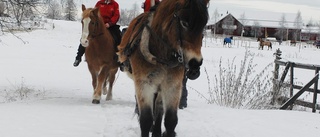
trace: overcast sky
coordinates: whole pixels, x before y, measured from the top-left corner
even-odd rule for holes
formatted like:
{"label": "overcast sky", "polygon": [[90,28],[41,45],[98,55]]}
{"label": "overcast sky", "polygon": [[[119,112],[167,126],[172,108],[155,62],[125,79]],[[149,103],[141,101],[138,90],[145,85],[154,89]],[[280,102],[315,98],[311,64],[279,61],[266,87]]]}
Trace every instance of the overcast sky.
{"label": "overcast sky", "polygon": [[[316,22],[320,22],[320,0],[210,0],[209,12],[210,16],[211,16],[216,8],[220,14],[226,14],[227,11],[232,14],[238,19],[241,14],[245,13],[246,18],[250,19],[271,20],[279,20],[284,13],[287,21],[293,21],[298,11],[300,10],[304,21],[306,23],[311,19]],[[139,8],[144,0],[115,0],[118,2],[121,9],[132,9],[133,5],[138,4]],[[97,0],[80,0],[84,3],[92,4],[93,6]],[[141,11],[142,13],[142,8]]]}

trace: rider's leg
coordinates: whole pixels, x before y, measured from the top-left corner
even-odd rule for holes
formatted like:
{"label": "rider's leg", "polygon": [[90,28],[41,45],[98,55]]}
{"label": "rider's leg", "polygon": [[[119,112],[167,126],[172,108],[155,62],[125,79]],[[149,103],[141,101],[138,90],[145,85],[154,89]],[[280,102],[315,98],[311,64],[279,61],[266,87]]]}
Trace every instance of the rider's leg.
{"label": "rider's leg", "polygon": [[82,57],[85,52],[85,47],[83,47],[80,43],[79,45],[77,55],[75,59],[75,62],[73,63],[74,67],[76,67],[80,64],[81,60]]}

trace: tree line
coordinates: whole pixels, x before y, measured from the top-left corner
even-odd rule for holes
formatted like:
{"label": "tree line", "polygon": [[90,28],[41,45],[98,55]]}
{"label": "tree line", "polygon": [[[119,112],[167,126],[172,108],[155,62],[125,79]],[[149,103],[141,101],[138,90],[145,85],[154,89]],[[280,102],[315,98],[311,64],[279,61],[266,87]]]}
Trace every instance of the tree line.
{"label": "tree line", "polygon": [[[25,26],[31,26],[24,23],[28,22],[33,24],[31,25],[37,25],[37,21],[49,19],[75,21],[79,20],[78,14],[81,6],[77,5],[78,0],[0,0],[0,30],[7,29],[12,29],[12,27],[19,28],[28,28]],[[134,4],[132,9],[121,9],[121,14],[119,22],[120,25],[128,25],[133,18],[140,14],[138,4]]]}

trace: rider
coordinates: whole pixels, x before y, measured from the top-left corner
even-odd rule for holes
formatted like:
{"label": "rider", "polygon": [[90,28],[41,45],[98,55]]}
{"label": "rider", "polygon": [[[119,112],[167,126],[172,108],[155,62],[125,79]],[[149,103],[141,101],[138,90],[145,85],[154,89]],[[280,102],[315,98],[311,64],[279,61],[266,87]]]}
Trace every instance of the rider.
{"label": "rider", "polygon": [[[121,40],[121,33],[119,27],[120,27],[117,23],[120,17],[119,7],[118,3],[114,0],[100,0],[96,3],[95,7],[99,8],[100,12],[100,14],[102,17],[106,27],[109,30],[113,37],[115,41],[115,49],[117,49],[117,47],[116,46],[120,44]],[[74,67],[77,67],[81,61],[81,59],[83,55],[85,52],[85,47],[84,47],[80,44],[78,48],[78,50],[76,58],[74,63]]]}
{"label": "rider", "polygon": [[[141,8],[145,9],[144,10],[144,12],[146,12],[150,10],[151,6],[151,0],[145,0],[145,2],[143,2]],[[160,0],[153,0],[155,1],[154,5],[156,5],[160,3]]]}

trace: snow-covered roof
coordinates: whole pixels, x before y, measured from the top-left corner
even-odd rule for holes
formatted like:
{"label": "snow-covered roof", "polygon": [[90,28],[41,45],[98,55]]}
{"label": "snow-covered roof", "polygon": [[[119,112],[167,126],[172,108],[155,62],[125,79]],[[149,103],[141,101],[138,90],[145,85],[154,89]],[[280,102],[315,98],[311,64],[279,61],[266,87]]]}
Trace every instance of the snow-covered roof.
{"label": "snow-covered roof", "polygon": [[[244,19],[246,20],[246,24],[244,24],[242,25],[248,26],[252,26],[256,23],[254,22],[258,22],[260,26],[265,27],[275,28],[279,28],[280,26],[279,22],[281,21],[277,20],[261,19],[249,18]],[[241,22],[241,19],[238,17],[233,16],[232,14],[228,13],[229,14],[219,14],[221,15],[217,18],[216,22],[218,22],[227,16],[230,15],[234,17],[236,19]],[[290,29],[297,28],[294,25],[295,23],[291,21],[286,21],[285,23],[285,27]],[[214,19],[212,19],[208,21],[209,26],[210,25],[215,24],[215,23]]]}

